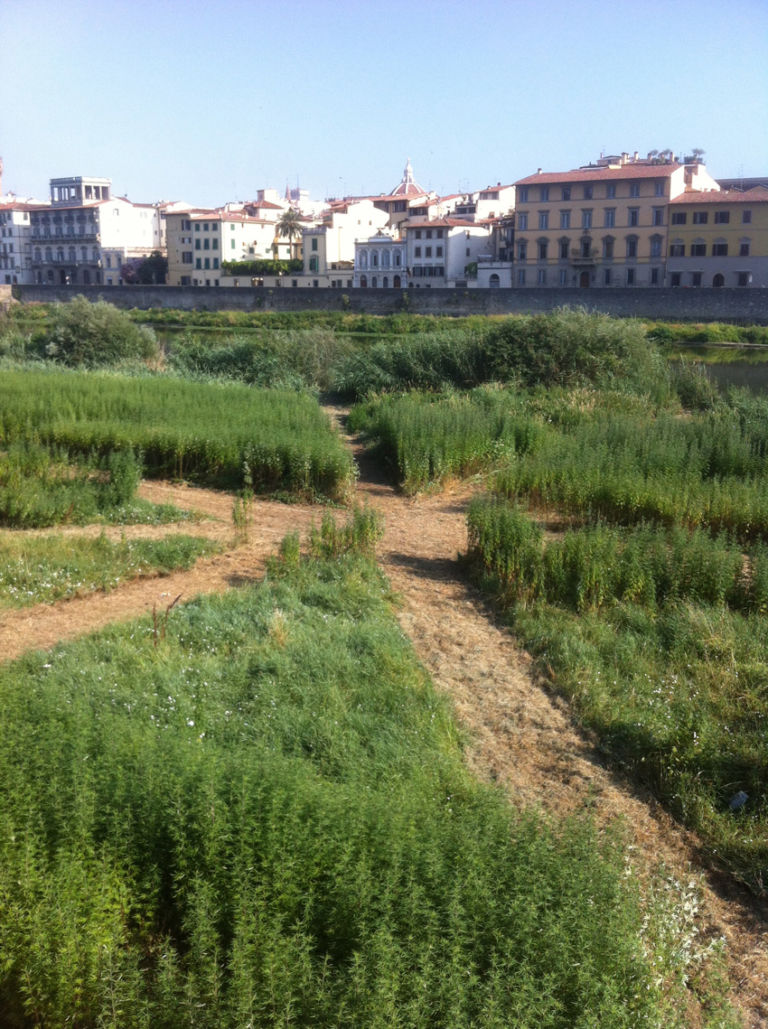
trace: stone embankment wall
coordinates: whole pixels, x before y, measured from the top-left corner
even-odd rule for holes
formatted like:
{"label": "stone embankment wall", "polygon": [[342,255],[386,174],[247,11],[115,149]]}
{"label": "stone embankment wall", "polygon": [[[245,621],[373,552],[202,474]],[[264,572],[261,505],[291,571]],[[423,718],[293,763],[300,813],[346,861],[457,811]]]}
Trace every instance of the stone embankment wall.
{"label": "stone embankment wall", "polygon": [[545,312],[562,306],[578,306],[620,317],[634,317],[689,321],[716,321],[768,324],[768,289],[697,288],[693,289],[620,288],[602,289],[396,289],[255,288],[136,286],[52,287],[25,285],[13,287],[14,295],[21,303],[67,301],[79,292],[94,300],[102,298],[121,308],[175,308],[186,310],[304,311],[309,310],[329,310],[376,314],[405,312],[454,316]]}

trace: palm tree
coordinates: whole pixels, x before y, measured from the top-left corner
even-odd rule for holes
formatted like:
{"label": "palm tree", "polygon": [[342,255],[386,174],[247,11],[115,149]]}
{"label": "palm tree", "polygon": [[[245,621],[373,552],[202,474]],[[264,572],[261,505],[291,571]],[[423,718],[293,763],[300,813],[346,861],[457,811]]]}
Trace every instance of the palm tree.
{"label": "palm tree", "polygon": [[292,208],[288,208],[282,215],[277,224],[277,231],[279,236],[288,238],[291,256],[298,256],[293,253],[294,239],[301,237],[303,228],[301,216],[298,211]]}

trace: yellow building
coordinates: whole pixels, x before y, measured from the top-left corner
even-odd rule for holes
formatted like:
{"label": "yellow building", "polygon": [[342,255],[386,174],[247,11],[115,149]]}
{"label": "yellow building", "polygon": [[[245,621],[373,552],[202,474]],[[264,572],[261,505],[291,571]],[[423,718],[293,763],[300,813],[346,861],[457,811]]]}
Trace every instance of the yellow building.
{"label": "yellow building", "polygon": [[673,199],[670,205],[668,276],[669,285],[687,287],[768,287],[768,188],[757,187],[744,192],[737,191],[707,192],[691,191]]}
{"label": "yellow building", "polygon": [[524,287],[572,287],[661,286],[665,284],[669,202],[692,186],[702,190],[719,188],[700,162],[692,158],[680,162],[671,156],[641,158],[624,153],[568,172],[548,173],[540,171],[516,182],[515,268],[514,285]]}

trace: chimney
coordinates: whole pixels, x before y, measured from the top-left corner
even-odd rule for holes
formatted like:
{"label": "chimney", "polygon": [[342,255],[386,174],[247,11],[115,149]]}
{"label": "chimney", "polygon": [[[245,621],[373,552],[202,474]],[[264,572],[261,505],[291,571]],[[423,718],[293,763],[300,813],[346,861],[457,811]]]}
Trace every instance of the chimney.
{"label": "chimney", "polygon": [[542,174],[542,169],[540,166],[537,170],[537,174],[539,175]]}
{"label": "chimney", "polygon": [[634,152],[633,161],[636,162],[637,162],[639,158],[639,152],[637,151]]}

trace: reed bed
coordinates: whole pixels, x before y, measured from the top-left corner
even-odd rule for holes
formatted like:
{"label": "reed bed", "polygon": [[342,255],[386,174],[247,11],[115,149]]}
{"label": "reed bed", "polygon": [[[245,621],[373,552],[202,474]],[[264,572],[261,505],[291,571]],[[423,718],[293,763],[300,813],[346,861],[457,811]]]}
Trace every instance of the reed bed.
{"label": "reed bed", "polygon": [[0,383],[0,439],[7,441],[34,438],[45,444],[83,454],[128,450],[140,453],[147,475],[159,477],[175,477],[214,486],[237,489],[243,482],[243,464],[248,464],[254,488],[263,491],[285,490],[294,494],[341,500],[347,495],[352,479],[352,461],[313,398],[293,392],[254,390],[238,384],[205,384],[164,377],[127,378],[119,376],[27,370],[6,372]]}

